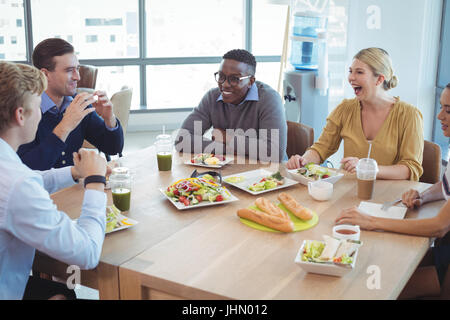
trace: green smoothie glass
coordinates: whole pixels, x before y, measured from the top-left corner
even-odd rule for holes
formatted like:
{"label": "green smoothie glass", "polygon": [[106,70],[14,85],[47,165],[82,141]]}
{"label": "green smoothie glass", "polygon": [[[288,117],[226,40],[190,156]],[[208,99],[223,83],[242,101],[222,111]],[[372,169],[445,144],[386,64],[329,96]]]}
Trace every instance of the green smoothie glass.
{"label": "green smoothie glass", "polygon": [[125,212],[129,211],[130,207],[131,195],[131,176],[128,174],[112,174],[109,178],[111,189],[113,201],[114,204],[120,211]]}
{"label": "green smoothie glass", "polygon": [[170,135],[162,134],[157,136],[155,145],[156,145],[157,160],[158,166],[159,171],[170,171],[172,166],[172,157],[173,143]]}

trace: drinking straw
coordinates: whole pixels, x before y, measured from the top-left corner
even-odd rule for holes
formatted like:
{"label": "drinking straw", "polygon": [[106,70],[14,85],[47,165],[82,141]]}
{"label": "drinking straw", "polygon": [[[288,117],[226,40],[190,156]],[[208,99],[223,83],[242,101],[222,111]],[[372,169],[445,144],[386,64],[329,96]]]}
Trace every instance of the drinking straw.
{"label": "drinking straw", "polygon": [[371,150],[372,146],[372,141],[369,141],[369,149],[367,158],[370,159]]}

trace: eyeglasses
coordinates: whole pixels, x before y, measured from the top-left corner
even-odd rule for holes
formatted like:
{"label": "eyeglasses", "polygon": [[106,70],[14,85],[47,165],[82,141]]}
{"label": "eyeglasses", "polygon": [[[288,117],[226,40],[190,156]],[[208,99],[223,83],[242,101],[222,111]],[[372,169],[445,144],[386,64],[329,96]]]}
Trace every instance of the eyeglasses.
{"label": "eyeglasses", "polygon": [[227,76],[223,73],[221,72],[217,72],[215,73],[214,74],[215,79],[219,84],[223,84],[226,80],[232,86],[237,86],[241,80],[242,80],[253,77],[251,75],[240,77],[233,75]]}

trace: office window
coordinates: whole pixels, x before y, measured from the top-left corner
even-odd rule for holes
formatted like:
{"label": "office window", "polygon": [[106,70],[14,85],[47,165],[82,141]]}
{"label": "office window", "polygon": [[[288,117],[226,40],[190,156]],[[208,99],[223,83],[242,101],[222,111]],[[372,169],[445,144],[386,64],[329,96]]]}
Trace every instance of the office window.
{"label": "office window", "polygon": [[123,20],[120,18],[110,19],[92,18],[89,18],[85,19],[85,25],[88,26],[122,26],[123,24]]}
{"label": "office window", "polygon": [[218,64],[189,64],[187,65],[156,65],[147,67],[147,103],[149,109],[174,108],[180,108],[193,107],[197,106],[203,96],[209,89],[214,88],[217,84],[214,79],[214,73],[218,68]]}
{"label": "office window", "polygon": [[193,1],[177,0],[168,1],[152,0],[146,0],[147,29],[147,57],[176,57],[199,56],[221,56],[226,52],[231,49],[244,47],[244,33],[245,29],[244,18],[244,0],[197,0]]}
{"label": "office window", "polygon": [[26,45],[25,28],[23,28],[24,14],[23,1],[9,0],[4,3],[5,5],[0,8],[0,45],[2,45],[2,59],[17,61],[27,61],[26,50]]}
{"label": "office window", "polygon": [[276,56],[281,55],[285,32],[285,28],[287,13],[287,6],[268,4],[263,1],[253,1],[252,38],[252,51],[254,55],[274,55]]}
{"label": "office window", "polygon": [[125,86],[133,88],[132,102],[131,104],[134,109],[138,108],[140,103],[140,90],[139,71],[139,67],[135,66],[115,66],[111,67],[99,67],[98,78],[97,77],[96,90],[103,90],[107,92],[109,99],[114,93],[119,91]]}
{"label": "office window", "polygon": [[0,59],[5,59],[5,54],[4,53],[0,53]]}
{"label": "office window", "polygon": [[[256,57],[258,64],[256,78],[277,89],[280,72],[280,65],[287,7],[268,4],[261,0],[172,0],[168,1],[154,0],[82,0],[76,1],[28,0],[25,7],[32,19],[32,26],[25,23],[23,0],[1,0],[8,4],[5,16],[0,18],[0,34],[7,34],[4,40],[6,49],[2,48],[7,60],[31,62],[31,49],[27,53],[25,30],[31,30],[33,42],[30,46],[34,47],[44,39],[57,36],[71,42],[81,63],[99,66],[97,86],[112,94],[125,85],[133,86],[133,97],[132,108],[164,109],[169,108],[194,108],[206,92],[217,85],[212,75],[218,68],[223,54],[232,49],[241,48],[251,51]],[[349,0],[329,0],[332,10],[338,17],[336,21],[330,21],[332,37],[338,37],[330,42],[330,72],[331,76],[330,99],[340,96],[345,78],[346,7]],[[9,40],[10,35],[17,35],[16,44],[12,45]],[[59,12],[49,19],[49,12]],[[17,27],[17,20],[22,21],[22,27]],[[145,21],[140,21],[140,17],[145,17]]]}
{"label": "office window", "polygon": [[[81,0],[75,1],[31,0],[31,10],[32,14],[34,46],[45,39],[53,36],[56,27],[63,39],[70,35],[78,34],[73,43],[79,59],[101,59],[124,58],[138,58],[139,54],[138,5],[138,0],[121,1],[117,0]],[[116,42],[111,42],[109,36],[113,32],[118,36]],[[58,11],[49,20],[49,7],[53,13]],[[95,47],[91,43],[96,43]]]}
{"label": "office window", "polygon": [[98,36],[96,35],[87,35],[86,38],[86,42],[89,43],[94,43],[98,42]]}

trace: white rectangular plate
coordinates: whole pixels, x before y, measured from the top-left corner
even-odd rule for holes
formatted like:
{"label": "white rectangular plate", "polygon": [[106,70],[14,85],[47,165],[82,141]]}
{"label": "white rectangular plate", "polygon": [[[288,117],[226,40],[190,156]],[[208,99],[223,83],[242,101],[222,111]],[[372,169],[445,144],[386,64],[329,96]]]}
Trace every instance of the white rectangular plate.
{"label": "white rectangular plate", "polygon": [[[284,176],[284,184],[272,189],[264,190],[256,192],[249,189],[248,187],[261,180],[262,178],[267,177],[275,173],[276,172],[271,172],[264,169],[260,169],[256,170],[250,171],[227,176],[222,178],[222,181],[226,183],[249,193],[253,195],[257,195],[289,187],[299,183]],[[238,183],[230,183],[225,180],[232,177],[244,177],[244,180]]]}
{"label": "white rectangular plate", "polygon": [[127,219],[126,222],[127,223],[132,225],[127,225],[121,226],[112,230],[113,231],[107,232],[105,233],[107,234],[112,233],[120,230],[127,229],[134,226],[135,225],[139,223],[139,222],[135,220],[121,214],[118,214],[118,216],[119,220],[126,219]]}
{"label": "white rectangular plate", "polygon": [[197,204],[193,205],[185,206],[183,203],[179,202],[175,202],[171,197],[167,196],[164,189],[159,189],[162,194],[179,210],[184,210],[198,208],[212,206],[224,204],[240,200],[238,198],[231,194],[232,193],[228,190],[229,195],[228,199],[224,200],[225,201],[215,202],[203,201]]}
{"label": "white rectangular plate", "polygon": [[382,204],[367,202],[361,202],[358,208],[361,211],[371,216],[383,218],[397,219],[402,220],[405,216],[407,211],[407,207],[403,206],[391,206],[387,211],[381,210]]}
{"label": "white rectangular plate", "polygon": [[340,266],[335,264],[308,262],[310,261],[302,261],[301,259],[303,252],[304,247],[306,243],[306,239],[302,244],[301,248],[299,250],[295,259],[295,263],[299,265],[302,269],[308,272],[313,273],[333,276],[337,277],[341,277],[348,273],[348,272],[352,271],[355,266],[356,261],[358,253],[358,250],[355,252],[352,264],[348,266]]}
{"label": "white rectangular plate", "polygon": [[[127,229],[134,226],[139,223],[139,222],[135,220],[121,214],[118,214],[120,220],[125,219],[127,219],[126,222],[131,225],[129,225],[121,226],[117,228],[116,228],[109,232],[105,232],[105,234],[108,234],[125,229]],[[76,223],[78,219],[74,219],[73,222]]]}
{"label": "white rectangular plate", "polygon": [[234,161],[234,157],[228,156],[227,156],[225,161],[218,162],[220,163],[216,165],[210,165],[202,163],[192,163],[191,160],[185,161],[184,164],[189,165],[201,167],[210,168],[221,168],[229,163]]}
{"label": "white rectangular plate", "polygon": [[[311,179],[304,176],[299,173],[298,174],[298,169],[294,169],[292,170],[286,170],[290,178],[299,182],[302,184],[307,186],[309,182],[314,182],[319,180],[317,180]],[[329,177],[330,178],[321,179],[321,181],[324,181],[329,182],[333,184],[340,180],[344,175],[343,173],[339,173],[332,169],[328,169],[336,172],[336,175]]]}

